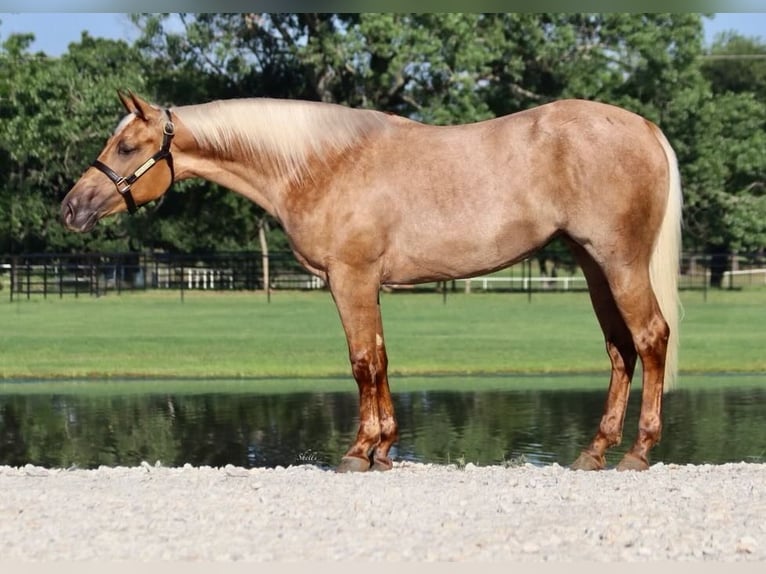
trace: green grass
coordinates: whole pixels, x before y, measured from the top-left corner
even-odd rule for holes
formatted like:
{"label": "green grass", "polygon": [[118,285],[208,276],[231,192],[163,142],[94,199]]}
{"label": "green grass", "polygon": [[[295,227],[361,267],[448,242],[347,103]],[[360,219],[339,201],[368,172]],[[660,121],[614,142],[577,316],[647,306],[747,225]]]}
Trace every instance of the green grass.
{"label": "green grass", "polygon": [[[96,298],[37,299],[0,303],[0,379],[67,379],[121,378],[242,379],[349,377],[346,342],[329,293],[274,293],[270,304],[261,293],[216,294],[187,292],[182,303],[177,292],[153,292]],[[530,374],[597,373],[607,375],[609,367],[600,332],[586,293],[533,294],[531,304],[523,294],[449,294],[444,305],[440,294],[380,294],[392,375]],[[685,314],[681,324],[681,373],[742,372],[766,372],[766,290],[755,289],[738,292],[708,291],[706,302],[700,292],[683,292]]]}

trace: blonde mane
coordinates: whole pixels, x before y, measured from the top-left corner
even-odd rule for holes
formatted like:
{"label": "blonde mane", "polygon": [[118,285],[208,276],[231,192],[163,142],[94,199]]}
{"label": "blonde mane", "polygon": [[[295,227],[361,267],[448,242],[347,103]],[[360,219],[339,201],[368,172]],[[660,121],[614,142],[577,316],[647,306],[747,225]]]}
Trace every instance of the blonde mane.
{"label": "blonde mane", "polygon": [[353,109],[332,104],[295,100],[283,100],[264,98],[218,100],[208,103],[178,107],[173,110],[191,132],[197,144],[221,157],[235,157],[252,161],[265,167],[270,164],[278,174],[296,180],[308,174],[309,160],[326,158],[331,154],[343,152],[372,131],[385,125],[386,115],[377,111]]}

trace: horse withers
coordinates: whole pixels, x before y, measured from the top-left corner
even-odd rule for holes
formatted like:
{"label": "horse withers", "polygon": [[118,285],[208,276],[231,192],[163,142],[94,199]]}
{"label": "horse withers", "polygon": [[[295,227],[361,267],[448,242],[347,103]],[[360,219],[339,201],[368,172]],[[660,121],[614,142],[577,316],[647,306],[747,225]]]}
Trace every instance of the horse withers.
{"label": "horse withers", "polygon": [[134,209],[163,195],[174,181],[195,177],[215,182],[257,203],[281,224],[300,263],[328,284],[346,335],[352,372],[359,389],[359,425],[356,438],[336,469],[342,471],[390,470],[389,450],[399,435],[387,377],[387,363],[378,292],[385,285],[422,283],[475,276],[510,266],[560,236],[572,250],[586,277],[592,303],[605,340],[612,371],[603,416],[595,436],[571,467],[578,469],[603,469],[607,448],[620,443],[632,376],[638,359],[642,365],[642,401],[636,440],[616,468],[647,469],[649,451],[661,438],[663,392],[676,380],[678,335],[677,277],[681,235],[681,190],[676,155],[659,128],[646,119],[621,108],[585,100],[563,100],[499,118],[464,125],[432,126],[389,114],[324,103],[260,98],[220,101],[163,109],[131,93],[119,95],[127,112],[97,158],[62,201],[62,220],[71,231],[88,232],[102,217]]}

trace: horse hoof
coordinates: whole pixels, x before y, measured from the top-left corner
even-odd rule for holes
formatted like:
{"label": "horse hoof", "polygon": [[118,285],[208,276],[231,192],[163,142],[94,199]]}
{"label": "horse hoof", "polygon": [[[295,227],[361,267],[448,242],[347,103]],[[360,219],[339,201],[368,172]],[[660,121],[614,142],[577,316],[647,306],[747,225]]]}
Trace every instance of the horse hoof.
{"label": "horse hoof", "polygon": [[648,461],[644,458],[628,452],[624,456],[616,468],[619,471],[643,471],[649,469]]}
{"label": "horse hoof", "polygon": [[605,461],[603,456],[599,456],[597,457],[587,452],[583,451],[576,460],[570,467],[573,470],[587,470],[585,471],[602,470],[605,466]]}
{"label": "horse hoof", "polygon": [[370,468],[370,464],[369,460],[352,456],[344,456],[335,471],[339,473],[354,472],[365,472]]}
{"label": "horse hoof", "polygon": [[387,457],[383,458],[375,458],[370,470],[375,471],[388,471],[392,469],[393,463],[391,459]]}

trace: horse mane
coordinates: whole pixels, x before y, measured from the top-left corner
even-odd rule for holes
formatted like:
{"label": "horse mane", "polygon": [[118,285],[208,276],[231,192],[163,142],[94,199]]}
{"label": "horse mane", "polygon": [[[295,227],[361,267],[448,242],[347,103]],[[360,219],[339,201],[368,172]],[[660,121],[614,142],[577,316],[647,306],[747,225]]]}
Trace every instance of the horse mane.
{"label": "horse mane", "polygon": [[317,159],[322,160],[353,147],[359,140],[385,125],[387,115],[373,110],[354,109],[334,104],[296,100],[261,98],[246,98],[242,99],[220,100],[201,104],[182,106],[173,109],[193,135],[197,145],[219,157],[234,157],[266,167],[270,165],[275,172],[294,181],[310,174],[310,161]]}

